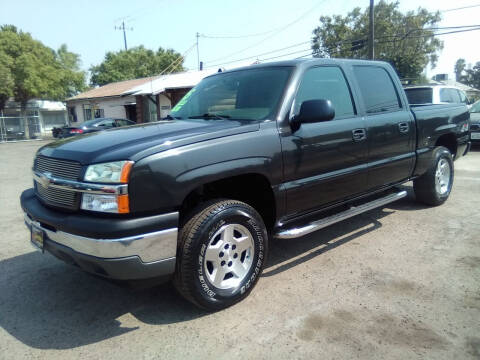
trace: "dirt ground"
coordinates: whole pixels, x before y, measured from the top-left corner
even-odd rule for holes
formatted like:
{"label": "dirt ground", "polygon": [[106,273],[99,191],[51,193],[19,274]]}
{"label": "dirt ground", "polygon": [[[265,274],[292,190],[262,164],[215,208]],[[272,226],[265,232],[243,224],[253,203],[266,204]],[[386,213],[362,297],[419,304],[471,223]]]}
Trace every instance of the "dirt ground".
{"label": "dirt ground", "polygon": [[234,307],[217,313],[207,313],[197,309],[181,298],[170,285],[141,290],[133,290],[93,277],[46,254],[42,255],[31,247],[19,202],[20,193],[32,185],[30,170],[34,154],[43,142],[0,143],[0,319],[0,359],[60,359],[71,358],[94,359],[225,359],[232,358],[255,359],[426,359],[480,359],[480,148],[455,163],[455,184],[449,201],[440,207],[428,208],[415,203],[410,184],[406,185],[409,197],[380,209],[374,210],[300,239],[272,242],[268,266],[255,289],[247,299]]}

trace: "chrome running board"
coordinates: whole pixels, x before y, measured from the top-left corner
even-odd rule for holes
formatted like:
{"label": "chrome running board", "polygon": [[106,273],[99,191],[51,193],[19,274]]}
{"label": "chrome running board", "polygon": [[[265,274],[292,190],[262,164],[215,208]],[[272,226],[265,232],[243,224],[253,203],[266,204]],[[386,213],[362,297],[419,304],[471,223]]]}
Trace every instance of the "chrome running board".
{"label": "chrome running board", "polygon": [[285,239],[290,239],[303,236],[333,224],[344,220],[362,213],[384,205],[400,199],[407,195],[407,191],[400,191],[400,192],[392,194],[386,196],[363,204],[358,206],[353,206],[344,211],[310,223],[304,226],[280,231],[275,236],[276,238]]}

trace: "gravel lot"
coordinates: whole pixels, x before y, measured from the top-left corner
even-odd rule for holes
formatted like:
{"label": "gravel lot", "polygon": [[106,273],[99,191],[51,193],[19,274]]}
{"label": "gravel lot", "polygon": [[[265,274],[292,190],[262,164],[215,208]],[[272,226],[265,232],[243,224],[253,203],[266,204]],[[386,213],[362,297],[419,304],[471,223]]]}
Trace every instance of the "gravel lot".
{"label": "gravel lot", "polygon": [[254,291],[245,301],[229,309],[213,314],[198,310],[178,296],[170,285],[141,290],[122,287],[84,273],[59,261],[51,256],[34,251],[30,244],[18,199],[21,192],[32,185],[30,169],[35,151],[45,142],[0,143],[0,349],[1,359],[32,358],[62,359],[67,358],[98,359],[204,358],[285,359],[306,358],[329,359],[480,359],[480,148],[455,163],[455,184],[449,202],[437,208],[429,208],[416,204],[408,183],[409,197],[383,208],[374,210],[301,239],[276,241],[272,244],[268,266]]}

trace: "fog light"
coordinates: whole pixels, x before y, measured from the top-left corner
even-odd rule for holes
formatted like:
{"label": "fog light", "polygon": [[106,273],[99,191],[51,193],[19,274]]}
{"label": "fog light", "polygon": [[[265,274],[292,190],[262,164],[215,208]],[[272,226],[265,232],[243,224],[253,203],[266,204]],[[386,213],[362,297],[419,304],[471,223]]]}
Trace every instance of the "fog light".
{"label": "fog light", "polygon": [[113,213],[129,213],[129,202],[128,195],[112,195],[90,194],[85,193],[82,197],[81,209],[93,211]]}

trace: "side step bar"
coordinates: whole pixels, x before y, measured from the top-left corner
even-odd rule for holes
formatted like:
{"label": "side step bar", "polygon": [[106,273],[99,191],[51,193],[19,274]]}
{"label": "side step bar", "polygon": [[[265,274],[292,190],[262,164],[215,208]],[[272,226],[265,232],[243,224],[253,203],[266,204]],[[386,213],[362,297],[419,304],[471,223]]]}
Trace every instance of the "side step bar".
{"label": "side step bar", "polygon": [[316,231],[359,214],[398,200],[406,196],[408,192],[404,191],[400,191],[400,192],[392,194],[386,196],[358,206],[353,206],[344,211],[313,222],[305,226],[281,231],[275,235],[276,238],[285,239],[290,239],[300,237]]}

